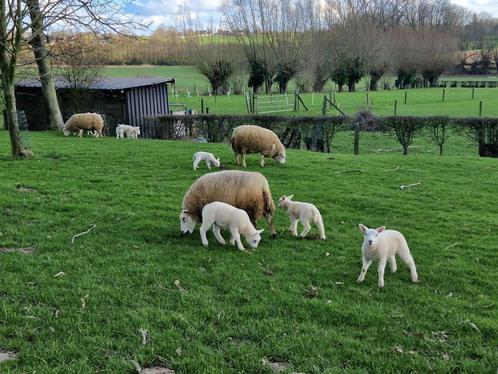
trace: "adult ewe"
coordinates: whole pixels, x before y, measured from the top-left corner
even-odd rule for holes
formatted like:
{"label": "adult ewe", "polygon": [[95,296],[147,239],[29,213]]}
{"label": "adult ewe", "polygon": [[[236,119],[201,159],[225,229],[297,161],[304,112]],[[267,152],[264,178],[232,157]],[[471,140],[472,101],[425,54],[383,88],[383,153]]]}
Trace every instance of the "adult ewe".
{"label": "adult ewe", "polygon": [[206,174],[198,178],[191,186],[184,196],[182,204],[182,210],[180,215],[181,229],[182,233],[193,233],[196,223],[202,220],[202,211],[205,205],[217,201],[229,204],[237,208],[245,210],[253,224],[262,216],[266,218],[273,237],[277,236],[273,225],[272,216],[275,210],[270,189],[266,179],[261,173],[229,170]]}
{"label": "adult ewe", "polygon": [[264,157],[270,157],[278,161],[279,163],[284,164],[286,160],[286,153],[285,148],[278,137],[273,131],[254,125],[242,125],[234,129],[231,139],[230,144],[236,155],[236,161],[237,165],[240,165],[240,157],[242,154],[242,166],[246,168],[245,154],[258,153],[262,154],[260,163],[263,168],[264,164]]}
{"label": "adult ewe", "polygon": [[101,115],[94,113],[80,113],[72,115],[69,119],[65,124],[63,130],[64,135],[67,136],[73,133],[78,134],[81,138],[85,130],[89,132],[93,132],[96,137],[102,137],[102,131],[104,127],[104,121]]}

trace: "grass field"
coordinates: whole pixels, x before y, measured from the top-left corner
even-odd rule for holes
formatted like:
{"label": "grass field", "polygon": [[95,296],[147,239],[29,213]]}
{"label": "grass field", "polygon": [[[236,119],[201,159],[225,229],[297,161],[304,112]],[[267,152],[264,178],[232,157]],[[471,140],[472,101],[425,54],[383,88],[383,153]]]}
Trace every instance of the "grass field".
{"label": "grass field", "polygon": [[[202,248],[198,232],[189,237],[180,237],[178,216],[183,194],[195,179],[208,170],[192,171],[191,156],[201,145],[195,143],[141,140],[135,141],[64,137],[49,132],[24,135],[36,154],[31,161],[11,161],[7,134],[0,130],[0,256],[0,348],[18,352],[18,359],[0,364],[1,373],[134,373],[131,359],[143,366],[165,366],[179,373],[271,373],[262,360],[284,364],[292,371],[305,373],[366,372],[455,372],[494,373],[498,367],[497,273],[496,236],[498,225],[495,206],[498,175],[496,160],[476,157],[474,150],[461,150],[458,141],[448,143],[448,157],[420,151],[404,157],[398,154],[365,154],[355,157],[347,153],[323,154],[289,150],[286,166],[270,162],[263,170],[257,166],[257,156],[248,156],[248,170],[262,171],[270,182],[274,200],[283,194],[295,193],[295,199],[314,202],[323,213],[328,241],[292,239],[285,231],[289,223],[285,213],[279,210],[275,216],[279,237],[273,241],[265,230],[259,249],[246,253],[218,245],[210,234],[210,248]],[[355,284],[361,266],[360,251],[362,236],[356,227],[360,222],[373,227],[384,225],[404,232],[418,267],[421,283],[411,284],[406,266],[400,262],[397,274],[386,273],[386,288],[378,290],[375,264],[371,268],[363,285]],[[216,153],[229,168],[234,168],[233,157],[226,144],[203,144],[202,149]],[[351,139],[345,135],[336,139],[335,149],[349,149]],[[33,254],[1,253],[19,247],[35,247]],[[400,191],[401,184],[421,182],[421,186]],[[92,227],[96,228],[71,242],[71,237]],[[307,290],[314,285],[318,290],[316,297],[309,297]],[[144,345],[140,329],[148,330]],[[344,172],[360,168],[363,172]],[[267,228],[263,220],[257,227]]]}
{"label": "grass field", "polygon": [[[468,88],[447,88],[445,94],[445,101],[442,100],[443,89],[438,88],[432,89],[415,89],[407,91],[407,104],[404,104],[405,91],[401,90],[369,92],[368,97],[369,106],[378,115],[392,115],[394,111],[394,101],[398,100],[397,114],[402,115],[445,115],[463,117],[479,115],[479,102],[483,100],[483,116],[498,117],[498,88],[480,88],[475,90],[475,98],[472,100],[472,90]],[[183,104],[190,108],[200,111],[201,107],[200,101],[201,97],[197,96],[197,89],[201,95],[207,91],[208,81],[192,67],[184,66],[114,66],[105,68],[104,74],[111,76],[164,76],[176,78],[176,96],[170,91],[170,99],[172,103]],[[201,96],[204,100],[204,106],[209,108],[210,113],[221,114],[242,114],[247,113],[245,98],[241,95],[231,96]],[[336,93],[336,100],[342,110],[349,114],[353,114],[360,108],[367,106],[366,92],[361,91],[354,93]],[[309,93],[301,95],[310,111],[286,112],[285,114],[299,114],[320,115],[322,110],[323,94],[314,94]],[[466,79],[479,80],[496,80],[496,77],[480,77],[450,76],[450,80]],[[289,90],[294,93],[295,86],[292,81]],[[334,88],[330,83],[326,88],[327,93]],[[288,101],[292,104],[294,99],[291,93]],[[187,87],[190,93],[190,98],[187,94]],[[331,113],[337,113],[334,109]]]}

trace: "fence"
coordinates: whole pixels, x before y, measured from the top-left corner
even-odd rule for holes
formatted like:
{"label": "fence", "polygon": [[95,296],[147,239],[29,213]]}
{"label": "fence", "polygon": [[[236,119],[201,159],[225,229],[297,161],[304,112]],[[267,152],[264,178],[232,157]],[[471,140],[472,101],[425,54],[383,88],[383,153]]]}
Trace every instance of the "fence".
{"label": "fence", "polygon": [[384,146],[392,142],[386,140],[388,136],[401,146],[402,153],[406,154],[410,151],[415,137],[424,137],[442,154],[447,140],[452,133],[459,133],[466,142],[465,146],[477,144],[480,156],[498,157],[498,118],[461,118],[439,117],[375,117],[370,114],[361,113],[355,117],[337,116],[298,116],[260,115],[213,115],[167,116],[151,117],[146,120],[142,132],[146,137],[160,139],[185,139],[202,137],[211,142],[228,142],[234,127],[245,124],[254,124],[273,130],[280,138],[286,147],[323,152],[331,152],[333,138],[340,133],[352,135],[352,150],[358,154],[362,148],[363,139],[376,139],[376,145]]}
{"label": "fence", "polygon": [[248,114],[264,114],[288,112],[300,110],[301,105],[307,112],[309,110],[297,91],[295,94],[273,94],[260,96],[252,93],[246,93],[245,97],[246,107]]}

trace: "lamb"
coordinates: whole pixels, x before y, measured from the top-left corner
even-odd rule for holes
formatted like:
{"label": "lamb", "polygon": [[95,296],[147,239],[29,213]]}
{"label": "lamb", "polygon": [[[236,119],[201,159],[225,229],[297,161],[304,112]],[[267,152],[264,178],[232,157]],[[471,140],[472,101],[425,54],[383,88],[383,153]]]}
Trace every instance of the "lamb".
{"label": "lamb", "polygon": [[196,170],[198,169],[198,164],[202,161],[204,160],[209,170],[211,170],[211,164],[212,164],[216,167],[220,167],[220,158],[216,159],[214,155],[212,153],[204,152],[196,152],[193,156],[193,169]]}
{"label": "lamb", "polygon": [[[236,162],[238,166],[242,162],[242,166],[246,168],[245,156],[246,154],[255,153],[261,153],[261,158],[260,165],[263,167],[265,163],[265,157],[271,157],[276,160],[281,164],[285,164],[286,160],[286,153],[285,148],[276,134],[272,131],[258,126],[250,125],[242,125],[234,129],[231,139],[230,144],[236,155]],[[239,159],[242,155],[242,161]]]}
{"label": "lamb", "polygon": [[304,228],[300,236],[303,238],[307,235],[311,228],[310,221],[316,224],[320,233],[320,239],[324,240],[326,239],[323,221],[321,214],[314,204],[292,201],[293,195],[287,196],[283,195],[279,200],[278,206],[287,209],[288,214],[291,222],[289,229],[293,236],[297,236],[297,225],[300,220]]}
{"label": "lamb", "polygon": [[124,138],[124,134],[125,135],[129,138],[137,139],[140,134],[140,127],[138,126],[132,126],[121,124],[119,124],[116,128],[116,137],[119,138]]}
{"label": "lamb", "polygon": [[225,241],[220,232],[220,228],[229,228],[231,235],[230,244],[233,245],[236,243],[239,250],[244,251],[245,249],[241,241],[241,234],[253,249],[256,249],[261,239],[260,234],[265,230],[256,230],[249,218],[248,214],[244,210],[236,208],[231,205],[221,202],[213,202],[205,205],[202,211],[202,224],[200,228],[200,235],[204,246],[208,246],[208,241],[206,237],[206,233],[211,227],[215,236],[219,243],[226,245]]}
{"label": "lamb", "polygon": [[267,180],[262,174],[255,172],[250,172],[231,170],[206,174],[200,177],[190,186],[183,199],[180,217],[182,233],[192,233],[197,222],[202,220],[202,210],[204,206],[212,202],[218,201],[226,203],[238,208],[246,211],[251,221],[254,225],[261,216],[265,217],[272,233],[272,237],[276,237],[276,232],[274,228],[272,216],[275,210],[270,189]]}
{"label": "lamb", "polygon": [[378,285],[380,288],[384,287],[384,273],[387,261],[389,260],[391,272],[395,273],[397,269],[395,256],[397,253],[408,266],[410,270],[412,282],[418,282],[418,277],[416,267],[405,238],[400,232],[393,230],[385,230],[385,226],[375,229],[370,229],[360,223],[359,228],[364,235],[364,239],[362,247],[362,269],[357,281],[359,283],[363,282],[367,271],[373,260],[379,260],[378,275]]}
{"label": "lamb", "polygon": [[102,137],[102,131],[104,127],[104,121],[101,115],[94,113],[81,113],[72,115],[69,119],[65,124],[63,128],[63,132],[66,137],[71,133],[77,133],[81,138],[84,131],[92,132],[95,137]]}

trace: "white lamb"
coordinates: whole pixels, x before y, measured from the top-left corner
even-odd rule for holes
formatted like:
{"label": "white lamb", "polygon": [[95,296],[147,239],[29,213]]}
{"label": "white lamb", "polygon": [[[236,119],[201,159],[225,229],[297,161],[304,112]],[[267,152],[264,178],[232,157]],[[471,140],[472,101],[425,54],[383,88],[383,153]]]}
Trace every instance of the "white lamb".
{"label": "white lamb", "polygon": [[215,157],[212,153],[204,152],[196,152],[193,156],[193,169],[196,170],[198,169],[198,165],[201,161],[205,161],[206,164],[209,170],[211,170],[211,164],[215,166],[216,167],[220,167],[220,159]]}
{"label": "white lamb", "polygon": [[416,267],[405,238],[400,232],[393,230],[385,230],[385,226],[375,229],[370,229],[362,224],[359,225],[360,230],[364,235],[364,239],[362,247],[362,269],[357,281],[359,283],[363,282],[367,271],[373,260],[379,260],[378,275],[378,287],[384,287],[384,273],[387,261],[389,260],[392,273],[396,272],[397,268],[395,256],[397,253],[410,269],[412,282],[418,282],[418,277]]}
{"label": "white lamb", "polygon": [[119,124],[116,129],[116,137],[119,138],[124,138],[125,133],[128,138],[130,138],[137,139],[140,134],[140,127],[138,126],[132,126],[121,124]]}
{"label": "white lamb", "polygon": [[248,214],[244,210],[236,208],[231,205],[221,202],[213,202],[205,205],[202,211],[202,224],[200,228],[200,233],[203,245],[208,247],[208,241],[206,237],[207,231],[212,227],[214,235],[220,244],[226,244],[220,232],[220,228],[229,228],[231,235],[230,244],[233,245],[237,244],[239,250],[244,251],[245,249],[241,242],[241,234],[253,249],[257,248],[261,239],[260,235],[265,229],[256,230],[249,218]]}
{"label": "white lamb", "polygon": [[300,220],[304,228],[300,236],[304,238],[307,235],[311,228],[310,221],[316,224],[320,232],[320,239],[324,240],[326,239],[323,221],[321,214],[314,204],[292,201],[293,195],[287,196],[283,195],[279,200],[278,206],[286,209],[291,222],[289,229],[293,236],[297,236],[297,225]]}

